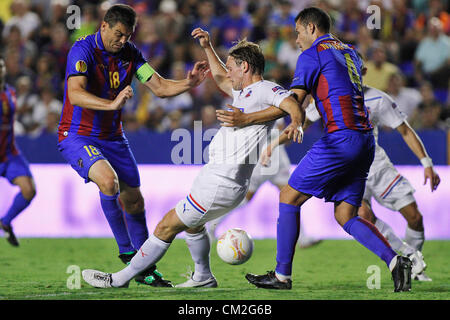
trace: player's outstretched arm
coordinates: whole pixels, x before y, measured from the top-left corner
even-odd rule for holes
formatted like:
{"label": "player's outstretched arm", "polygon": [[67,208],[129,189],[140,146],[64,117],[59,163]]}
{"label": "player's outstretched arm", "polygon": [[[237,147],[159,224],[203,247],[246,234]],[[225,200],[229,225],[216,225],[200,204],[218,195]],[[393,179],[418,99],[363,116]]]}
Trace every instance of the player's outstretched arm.
{"label": "player's outstretched arm", "polygon": [[87,76],[72,76],[67,80],[68,96],[69,100],[72,105],[76,105],[87,109],[109,111],[118,110],[122,108],[125,103],[129,98],[133,97],[133,89],[129,86],[125,87],[118,95],[114,100],[110,100],[101,98],[94,95],[90,93],[85,89],[87,84]]}
{"label": "player's outstretched arm", "polygon": [[303,139],[303,131],[302,127],[304,123],[305,117],[305,111],[301,106],[296,99],[291,96],[291,97],[286,98],[282,101],[280,105],[280,109],[290,114],[291,119],[291,123],[287,126],[284,132],[287,134],[287,138],[291,139],[295,142],[301,143]]}
{"label": "player's outstretched arm", "polygon": [[216,110],[216,115],[222,126],[229,127],[244,127],[249,125],[260,124],[275,120],[285,116],[289,114],[276,107],[272,106],[263,110],[251,113],[244,113],[238,108],[231,105],[227,104],[228,109],[230,109],[233,111],[225,110]]}
{"label": "player's outstretched arm", "polygon": [[197,28],[193,30],[191,34],[194,39],[198,39],[200,45],[204,50],[207,57],[211,73],[216,83],[220,89],[230,96],[232,96],[232,85],[231,81],[227,76],[227,69],[224,63],[220,59],[216,53],[211,43],[209,33],[201,28]]}
{"label": "player's outstretched arm", "polygon": [[405,120],[401,125],[396,128],[398,132],[402,135],[402,137],[408,146],[421,162],[424,167],[424,185],[429,178],[430,182],[431,191],[436,190],[440,182],[440,178],[438,174],[434,170],[431,159],[428,155],[426,150],[420,138],[417,134],[414,129],[412,129],[408,122]]}
{"label": "player's outstretched arm", "polygon": [[208,72],[209,72],[207,63],[205,60],[200,62],[196,62],[193,69],[189,71],[186,78],[182,80],[178,80],[166,79],[161,76],[156,72],[152,75],[150,79],[143,84],[148,88],[157,96],[161,98],[169,97],[178,95],[199,85],[205,78]]}

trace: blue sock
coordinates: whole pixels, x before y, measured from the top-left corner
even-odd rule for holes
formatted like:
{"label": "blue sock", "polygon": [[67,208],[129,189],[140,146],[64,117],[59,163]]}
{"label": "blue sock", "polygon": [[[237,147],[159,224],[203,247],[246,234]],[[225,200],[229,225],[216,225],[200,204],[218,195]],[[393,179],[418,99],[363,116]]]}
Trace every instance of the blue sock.
{"label": "blue sock", "polygon": [[123,216],[123,212],[118,202],[118,198],[119,192],[115,195],[111,196],[106,195],[99,191],[100,197],[101,205],[104,212],[106,218],[112,231],[119,248],[119,253],[123,253],[127,252],[134,251],[134,249],[131,243],[128,233],[124,217]]}
{"label": "blue sock", "polygon": [[292,263],[296,245],[299,236],[300,228],[300,207],[283,203],[279,203],[279,215],[277,223],[277,258],[276,256],[277,265],[275,271],[280,274],[290,276],[292,272]]}
{"label": "blue sock", "polygon": [[31,202],[31,200],[28,200],[24,198],[21,192],[19,192],[15,197],[11,206],[8,211],[5,215],[1,220],[4,225],[9,226],[14,218],[18,216]]}
{"label": "blue sock", "polygon": [[387,241],[384,237],[373,224],[366,220],[356,216],[348,221],[343,227],[346,232],[353,236],[356,240],[381,258],[387,265],[389,268],[389,264],[393,258],[398,254],[392,249]]}
{"label": "blue sock", "polygon": [[128,230],[131,241],[136,251],[140,249],[143,244],[149,237],[148,229],[146,223],[145,211],[138,214],[130,214],[125,211],[125,216]]}

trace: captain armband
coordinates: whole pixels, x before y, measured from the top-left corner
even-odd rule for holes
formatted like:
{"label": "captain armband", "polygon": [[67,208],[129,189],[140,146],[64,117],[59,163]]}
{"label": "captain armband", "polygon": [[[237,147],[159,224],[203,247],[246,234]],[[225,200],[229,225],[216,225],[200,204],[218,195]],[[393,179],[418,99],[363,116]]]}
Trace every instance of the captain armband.
{"label": "captain armband", "polygon": [[144,63],[136,72],[136,76],[138,80],[142,83],[144,83],[148,81],[155,72],[155,71],[148,63]]}

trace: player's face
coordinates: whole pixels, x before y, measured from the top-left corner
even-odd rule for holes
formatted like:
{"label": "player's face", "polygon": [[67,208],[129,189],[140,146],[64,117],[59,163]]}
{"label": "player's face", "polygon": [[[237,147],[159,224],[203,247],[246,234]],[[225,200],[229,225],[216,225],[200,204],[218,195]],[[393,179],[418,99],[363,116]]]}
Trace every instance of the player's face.
{"label": "player's face", "polygon": [[230,55],[227,59],[226,65],[227,71],[227,78],[231,80],[232,86],[234,90],[242,90],[243,82],[243,75],[244,73],[242,68],[242,64],[240,65],[236,64],[236,60],[232,57]]}
{"label": "player's face", "polygon": [[300,23],[299,19],[296,23],[295,32],[296,30],[297,36],[296,43],[301,50],[304,51],[310,47],[312,45],[313,41],[310,33],[308,30],[308,26],[304,26]]}
{"label": "player's face", "polygon": [[112,28],[108,23],[103,21],[101,26],[102,34],[102,40],[105,48],[107,52],[115,53],[119,52],[130,38],[133,32],[134,31],[127,28],[123,23],[117,22]]}

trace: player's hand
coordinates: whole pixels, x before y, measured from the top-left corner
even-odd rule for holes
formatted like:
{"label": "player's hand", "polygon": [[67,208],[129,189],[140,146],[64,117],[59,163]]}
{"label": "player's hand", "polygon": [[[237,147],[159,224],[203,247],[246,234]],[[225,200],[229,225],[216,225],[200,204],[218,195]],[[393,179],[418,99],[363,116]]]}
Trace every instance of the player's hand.
{"label": "player's hand", "polygon": [[203,82],[207,75],[209,71],[208,64],[206,61],[203,61],[195,63],[193,70],[189,71],[187,77],[187,79],[191,88],[198,86],[201,82]]}
{"label": "player's hand", "polygon": [[199,43],[202,48],[206,48],[211,47],[210,38],[210,36],[208,32],[200,28],[197,28],[192,31],[191,35],[194,39],[198,39],[199,41]]}
{"label": "player's hand", "polygon": [[272,155],[272,148],[273,147],[269,146],[261,153],[260,158],[260,162],[263,166],[268,167],[270,164],[270,159]]}
{"label": "player's hand", "polygon": [[125,104],[128,99],[132,98],[134,94],[133,90],[130,85],[128,85],[121,91],[120,92],[110,105],[109,108],[111,110],[120,110]]}
{"label": "player's hand", "polygon": [[227,108],[232,110],[216,110],[216,114],[217,118],[221,122],[221,126],[228,127],[243,127],[247,125],[248,124],[248,120],[247,115],[240,110],[240,109],[233,106],[229,104],[227,104]]}
{"label": "player's hand", "polygon": [[424,169],[424,186],[429,178],[430,181],[431,192],[435,191],[440,183],[440,178],[438,174],[434,171],[432,167],[428,167]]}
{"label": "player's hand", "polygon": [[302,143],[303,139],[303,131],[302,126],[299,122],[295,122],[293,121],[285,128],[284,132],[288,135],[288,139],[292,140],[295,142]]}

